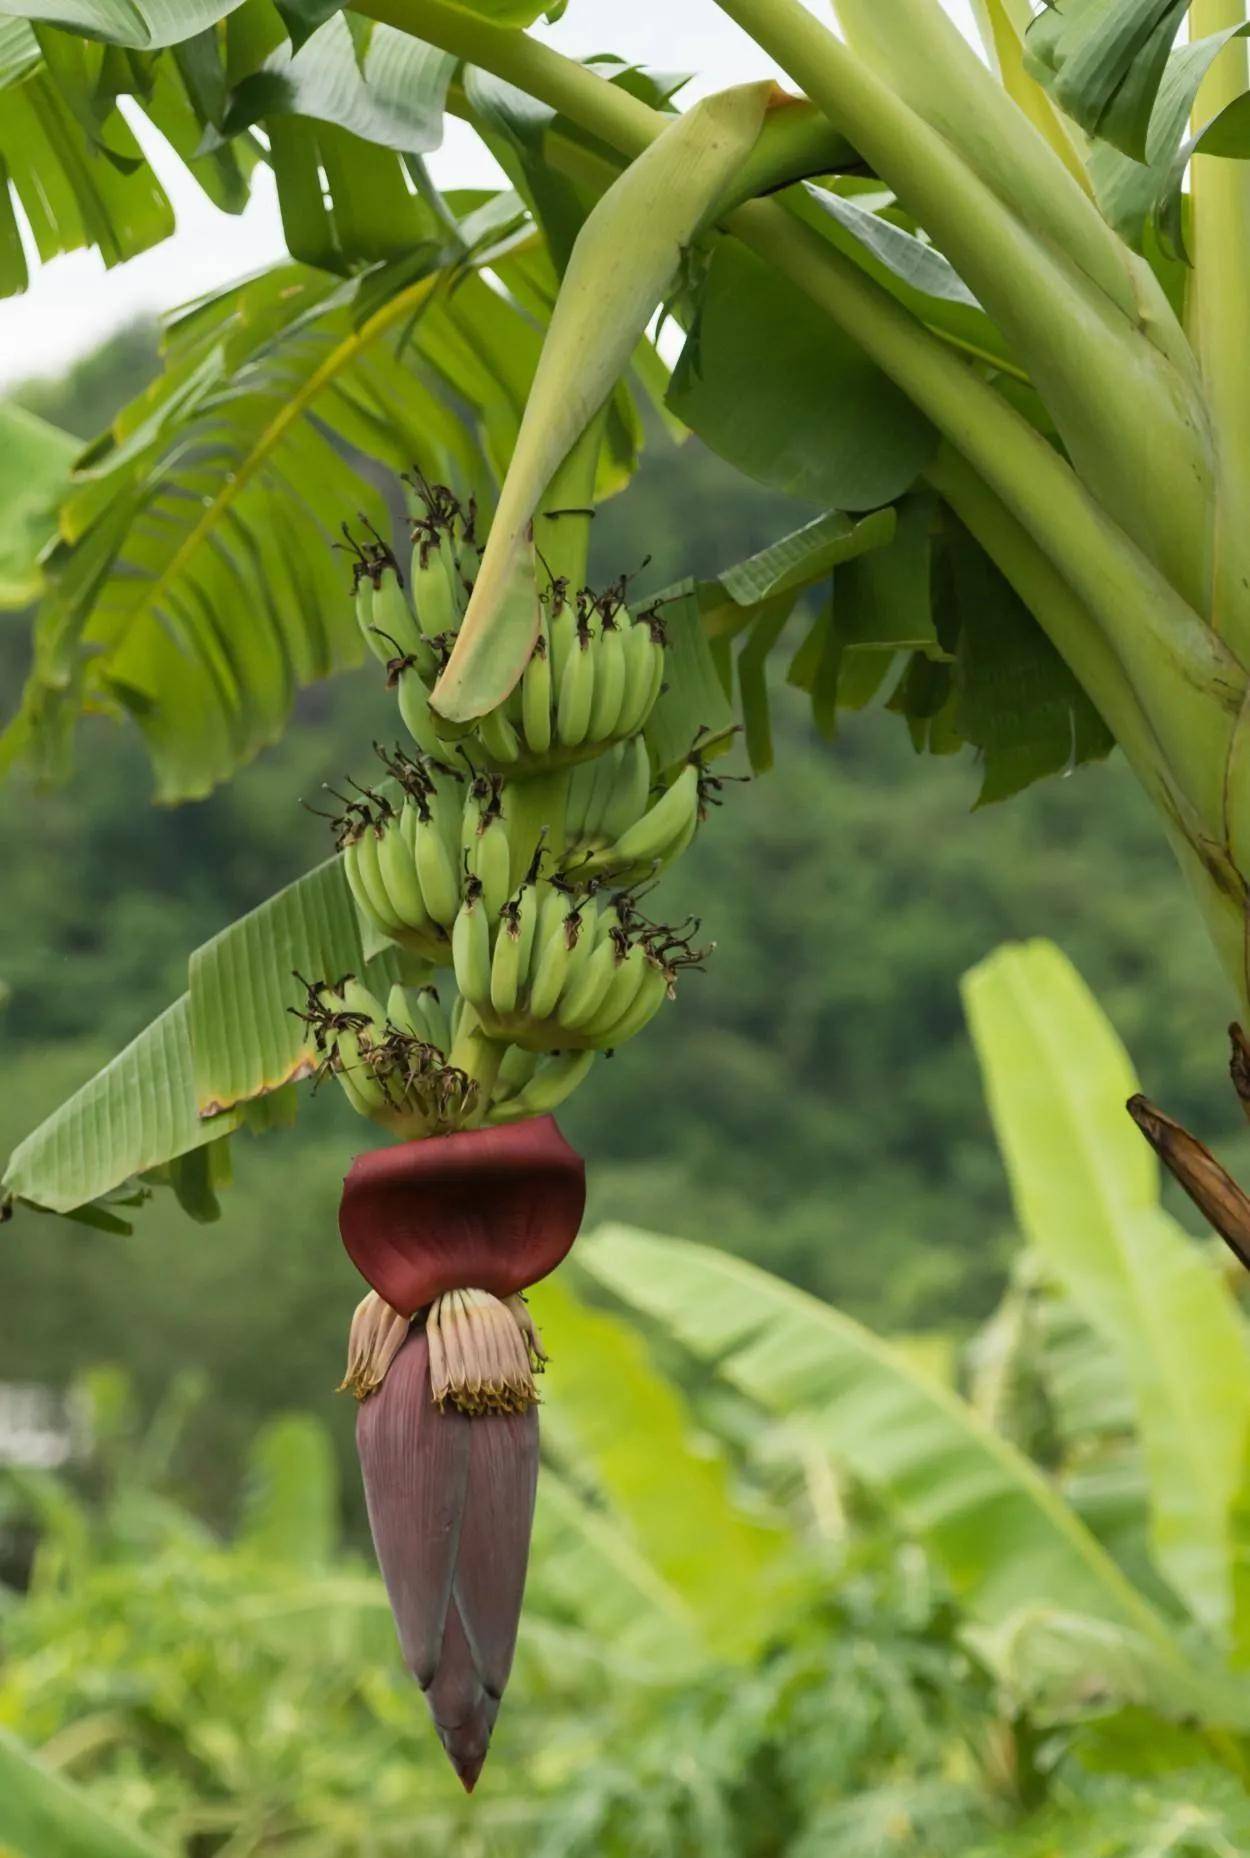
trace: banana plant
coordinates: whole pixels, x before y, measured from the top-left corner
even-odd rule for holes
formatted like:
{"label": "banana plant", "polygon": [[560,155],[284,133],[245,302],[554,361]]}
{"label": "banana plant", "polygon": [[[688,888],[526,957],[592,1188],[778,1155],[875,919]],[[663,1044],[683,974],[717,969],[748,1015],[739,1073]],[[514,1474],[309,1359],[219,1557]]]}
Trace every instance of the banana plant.
{"label": "banana plant", "polygon": [[[31,681],[0,755],[56,769],[85,707],[132,717],[147,737],[164,799],[204,793],[280,731],[297,687],[373,652],[413,744],[337,800],[334,859],[191,958],[187,995],[15,1153],[4,1180],[8,1198],[115,1228],[154,1182],[211,1216],[231,1130],[281,1119],[295,1081],[329,1075],[400,1146],[360,1157],[346,1181],[340,1230],[370,1289],[353,1324],[348,1366],[375,1535],[406,1654],[462,1780],[476,1781],[511,1658],[537,1467],[533,1380],[544,1351],[522,1297],[567,1254],[581,1217],[581,1168],[548,1116],[602,1052],[641,1030],[703,954],[692,927],[652,921],[641,894],[683,850],[716,797],[736,697],[755,766],[770,759],[766,667],[803,588],[832,581],[788,669],[826,730],[885,684],[921,750],[979,749],[988,800],[1118,744],[1154,803],[1243,1009],[1249,1009],[1245,710],[1250,676],[1250,392],[1239,325],[1250,269],[1243,4],[1085,0],[1031,21],[1022,0],[982,0],[982,60],[934,0],[835,0],[837,32],[798,0],[717,0],[796,88],[749,84],[676,110],[671,84],[607,58],[579,64],[524,31],[540,7],[445,0],[371,0],[347,12],[254,0],[2,0],[0,283],[20,289],[28,267],[14,199],[42,256],[89,241],[115,262],[164,235],[168,214],[118,104],[144,109],[222,206],[239,206],[258,160],[273,168],[293,265],[188,309],[172,328],[164,378],[80,458],[47,563]],[[745,473],[817,503],[816,521],[711,583],[653,591],[588,582],[595,502],[628,480],[640,443],[631,382]],[[513,182],[494,197],[438,195],[422,163],[447,109],[469,120]],[[658,313],[678,322],[685,346],[669,379],[647,337]],[[1198,1561],[1218,1531],[1227,1473],[1212,1464]],[[333,537],[350,557],[356,622],[328,567]],[[1203,1573],[1215,1619],[1234,1601]]]}

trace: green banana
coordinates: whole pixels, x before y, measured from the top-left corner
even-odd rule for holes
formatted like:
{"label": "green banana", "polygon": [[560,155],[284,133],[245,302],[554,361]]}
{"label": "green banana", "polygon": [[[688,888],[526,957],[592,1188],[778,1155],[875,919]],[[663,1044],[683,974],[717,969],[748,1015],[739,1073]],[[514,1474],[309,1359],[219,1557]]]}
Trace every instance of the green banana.
{"label": "green banana", "polygon": [[510,871],[510,849],[507,826],[501,813],[488,813],[483,817],[482,828],[476,837],[470,855],[470,869],[480,882],[487,910],[492,920],[497,917],[511,894]]}
{"label": "green banana", "polygon": [[603,757],[576,762],[568,772],[565,827],[566,848],[572,848],[581,844],[586,836],[586,821],[591,799],[602,761]]}
{"label": "green banana", "polygon": [[490,977],[490,1002],[493,1012],[503,1018],[511,1016],[516,1010],[522,969],[520,928],[517,906],[510,904],[505,907],[495,941]]}
{"label": "green banana", "polygon": [[566,658],[560,679],[556,720],[556,736],[561,745],[570,748],[579,746],[586,740],[594,697],[595,662],[596,654],[588,637],[579,631],[576,642]]}
{"label": "green banana", "polygon": [[399,940],[406,926],[395,912],[381,871],[379,857],[380,843],[378,829],[370,823],[355,842],[355,866],[360,885],[367,903],[367,912],[385,933]]}
{"label": "green banana", "polygon": [[690,762],[673,783],[648,811],[607,848],[591,857],[578,870],[580,881],[603,876],[625,877],[628,881],[636,881],[661,868],[675,856],[677,846],[687,844],[698,819],[699,801],[699,769]]}
{"label": "green banana", "polygon": [[578,607],[574,592],[571,588],[553,589],[549,608],[548,631],[550,646],[551,680],[552,695],[557,701],[568,662],[579,643]]}
{"label": "green banana", "polygon": [[428,699],[428,692],[415,666],[411,665],[399,671],[397,683],[397,698],[400,715],[411,737],[424,754],[437,757],[443,750],[443,743],[436,730]]}
{"label": "green banana", "polygon": [[582,928],[580,916],[564,908],[565,899],[561,897],[561,912],[558,921],[550,928],[541,942],[535,937],[535,954],[532,958],[532,979],[529,992],[529,1013],[532,1019],[539,1021],[548,1020],[554,1011],[567,977],[574,949],[581,936]]}
{"label": "green banana", "polygon": [[619,736],[630,737],[643,728],[658,695],[664,669],[665,647],[658,636],[659,622],[643,615],[633,621],[625,638],[625,670],[624,687],[616,731]]}
{"label": "green banana", "polygon": [[380,562],[374,571],[370,621],[372,647],[385,662],[417,653],[428,653],[428,648],[411,611],[397,564],[389,556]]}
{"label": "green banana", "polygon": [[341,850],[344,874],[359,912],[371,921],[374,915],[372,901],[366,892],[359,871],[359,838],[349,838],[343,844]]}
{"label": "green banana", "polygon": [[494,1120],[494,1112],[496,1107],[516,1098],[525,1090],[542,1061],[541,1054],[510,1044],[501,1062],[492,1099],[490,1120]]}
{"label": "green banana", "polygon": [[522,731],[526,746],[532,755],[544,755],[550,750],[552,737],[552,678],[551,655],[546,615],[541,618],[539,634],[529,661],[522,676],[520,690]]}
{"label": "green banana", "polygon": [[611,844],[640,819],[646,810],[652,775],[649,751],[645,739],[639,734],[633,740],[620,745],[616,752],[612,784],[598,820],[605,841]]}
{"label": "green banana", "polygon": [[366,565],[362,562],[357,564],[356,580],[354,590],[354,607],[358,627],[368,648],[381,662],[386,663],[395,655],[394,651],[373,627],[374,586],[372,577]]}
{"label": "green banana", "polygon": [[633,943],[618,962],[596,1010],[579,1028],[582,1038],[589,1044],[597,1044],[602,1035],[610,1031],[633,1004],[643,980],[649,959],[642,943]]}
{"label": "green banana", "polygon": [[566,919],[566,925],[573,936],[560,999],[565,998],[590,960],[600,940],[605,924],[599,913],[593,897],[586,897]]}
{"label": "green banana", "polygon": [[606,743],[616,732],[623,701],[625,664],[623,639],[616,620],[605,614],[601,622],[594,673],[593,699],[587,733],[588,740]]}
{"label": "green banana", "polygon": [[424,1025],[424,1035],[429,1043],[445,1053],[449,1052],[452,1044],[452,1034],[448,1015],[441,1003],[437,989],[430,984],[416,990],[416,1005],[420,1015],[419,1024]]}
{"label": "green banana", "polygon": [[477,726],[479,738],[488,756],[498,765],[509,766],[521,759],[522,745],[516,729],[502,709],[496,709],[480,719]]}
{"label": "green banana", "polygon": [[[490,1000],[491,966],[490,930],[487,910],[480,886],[474,881],[468,886],[465,899],[456,917],[452,931],[452,956],[457,985],[464,999],[477,1010],[488,1009]],[[457,1030],[458,1040],[462,1029]]]}
{"label": "green banana", "polygon": [[461,615],[455,587],[441,546],[433,544],[423,532],[416,538],[411,571],[413,599],[421,632],[428,638],[457,629]]}
{"label": "green banana", "polygon": [[372,1034],[379,1035],[385,1026],[386,1014],[381,1001],[354,975],[347,975],[335,989],[325,985],[318,990],[318,997],[327,1003],[336,1011],[357,1015],[368,1020]]}
{"label": "green banana", "polygon": [[644,1027],[659,1009],[666,997],[670,982],[668,972],[649,957],[633,1001],[617,1021],[598,1035],[596,1043],[601,1049],[613,1049],[633,1036]]}
{"label": "green banana", "polygon": [[379,872],[394,914],[405,929],[437,938],[437,933],[425,900],[413,857],[399,819],[393,819],[387,823],[378,842],[377,860]]}
{"label": "green banana", "polygon": [[[520,1089],[493,1105],[487,1121],[494,1124],[550,1113],[578,1087],[589,1071],[597,1054],[593,1050],[585,1049],[557,1053],[538,1061],[538,1067]],[[526,1054],[537,1060],[538,1054]]]}
{"label": "green banana", "polygon": [[460,905],[460,882],[444,834],[427,805],[423,812],[420,805],[409,800],[404,808],[412,807],[418,816],[411,830],[416,874],[428,915],[444,929],[450,929],[456,918]]}
{"label": "green banana", "polygon": [[560,1027],[575,1033],[592,1021],[608,990],[619,964],[619,951],[614,938],[609,935],[599,941],[575,977],[567,981],[557,1006],[556,1017]]}
{"label": "green banana", "polygon": [[537,930],[539,907],[537,882],[532,877],[521,888],[515,903],[519,948],[519,974],[522,979],[527,975]]}

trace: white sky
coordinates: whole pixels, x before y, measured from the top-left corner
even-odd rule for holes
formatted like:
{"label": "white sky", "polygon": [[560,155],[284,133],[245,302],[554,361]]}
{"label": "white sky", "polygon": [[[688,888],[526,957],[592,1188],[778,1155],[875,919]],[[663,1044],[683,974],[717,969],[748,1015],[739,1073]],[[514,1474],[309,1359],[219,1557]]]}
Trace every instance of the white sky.
{"label": "white sky", "polygon": [[[177,232],[158,247],[108,272],[95,251],[68,254],[33,274],[29,291],[21,298],[0,299],[0,385],[29,376],[54,373],[141,312],[159,313],[282,257],[284,248],[272,179],[263,167],[255,174],[250,206],[238,217],[220,213],[142,119],[136,129],[173,202]],[[767,74],[773,67],[754,44],[708,0],[573,0],[563,21],[542,35],[572,56],[610,51],[657,68],[698,72],[687,96]],[[428,159],[432,175],[443,186],[492,184],[499,172],[466,125],[449,117],[443,147]],[[943,0],[964,29],[970,25],[969,0]],[[826,14],[825,0],[807,0],[816,13]]]}

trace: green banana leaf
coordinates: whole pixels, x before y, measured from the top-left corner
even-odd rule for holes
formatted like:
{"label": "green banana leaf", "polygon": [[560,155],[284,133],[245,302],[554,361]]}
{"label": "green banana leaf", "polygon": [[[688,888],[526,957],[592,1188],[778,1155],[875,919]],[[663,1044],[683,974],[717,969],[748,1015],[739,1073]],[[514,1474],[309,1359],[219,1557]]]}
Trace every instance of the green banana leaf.
{"label": "green banana leaf", "polygon": [[[296,969],[312,981],[355,972],[384,997],[401,972],[394,946],[366,961],[358,917],[337,858],[325,862],[195,951],[189,963],[190,991],[18,1146],[1,1183],[6,1195],[45,1210],[70,1213],[85,1207],[112,1230],[129,1229],[107,1210],[91,1206],[138,1176],[159,1170],[237,1128],[249,1106],[286,1090],[293,1080],[310,1074],[317,1060],[305,1026],[289,1010],[303,1001]],[[205,1180],[180,1179],[175,1168],[171,1183],[194,1216],[214,1218],[216,1174]],[[285,1119],[247,1115],[258,1132]]]}
{"label": "green banana leaf", "polygon": [[1227,1635],[1238,1611],[1239,1562],[1244,1549],[1243,1487],[1250,1454],[1250,1363],[1246,1327],[1231,1291],[1215,1266],[1159,1206],[1159,1165],[1122,1106],[1138,1087],[1128,1055],[1069,960],[1049,942],[1004,947],[964,978],[965,1005],[1021,1228],[1078,1310],[1116,1352],[1132,1390],[1150,1487],[1155,1556],[1182,1603],[1203,1623]]}
{"label": "green banana leaf", "polygon": [[740,246],[722,240],[697,287],[693,320],[667,396],[670,409],[720,456],[756,481],[818,505],[865,512],[892,501],[912,484],[937,445],[931,426],[798,289]]}
{"label": "green banana leaf", "polygon": [[8,1858],[162,1858],[157,1846],[111,1821],[78,1790],[46,1768],[8,1732],[0,1728],[0,1848]]}
{"label": "green banana leaf", "polygon": [[0,1184],[5,1194],[51,1211],[66,1213],[95,1201],[122,1183],[216,1139],[237,1125],[233,1115],[202,1122],[196,1108],[188,995],[184,995],[17,1147]]}
{"label": "green banana leaf", "polygon": [[48,23],[85,37],[142,50],[175,44],[205,31],[236,9],[242,0],[3,0],[3,14]]}
{"label": "green banana leaf", "polygon": [[674,1591],[710,1649],[732,1657],[751,1654],[797,1577],[789,1536],[771,1518],[752,1516],[732,1499],[729,1466],[708,1443],[692,1441],[690,1419],[675,1388],[655,1370],[640,1339],[619,1319],[578,1302],[560,1281],[547,1280],[531,1294],[535,1317],[557,1370],[544,1388],[545,1437],[567,1469],[603,1492],[627,1539],[663,1583]]}
{"label": "green banana leaf", "polygon": [[441,141],[444,102],[455,59],[390,26],[375,23],[361,52],[341,11],[325,22],[295,49],[284,41],[232,91],[220,134],[227,139],[276,116],[297,116],[335,125],[378,147],[414,154],[436,149]]}
{"label": "green banana leaf", "polygon": [[22,408],[6,403],[0,405],[0,608],[20,608],[37,598],[43,582],[38,556],[55,533],[54,509],[67,483],[72,459],[80,448],[78,441]]}
{"label": "green banana leaf", "polygon": [[[297,687],[358,662],[364,652],[352,615],[347,568],[330,547],[343,520],[361,511],[379,527],[389,526],[383,499],[352,459],[361,453],[393,471],[418,465],[435,479],[485,487],[511,449],[540,340],[532,322],[472,273],[499,251],[493,243],[475,257],[469,270],[439,235],[400,266],[384,266],[345,286],[322,272],[287,266],[194,305],[171,327],[165,374],[84,457],[60,519],[64,541],[48,565],[50,588],[36,624],[36,666],[13,731],[29,730],[48,754],[85,701],[131,715],[147,740],[162,800],[201,796],[280,733]],[[465,420],[464,403],[479,410],[476,422]]]}
{"label": "green banana leaf", "polygon": [[1049,0],[1044,11],[1036,17],[1026,39],[1027,68],[1054,96],[1059,104],[1089,135],[1101,137],[1136,159],[1144,159],[1151,114],[1173,42],[1190,7],[1190,0],[1066,0],[1062,9]]}
{"label": "green banana leaf", "polygon": [[[28,264],[13,202],[20,204],[39,261],[85,247],[95,247],[108,267],[119,264],[167,238],[174,230],[173,208],[124,118],[117,109],[100,107],[100,125],[94,138],[85,135],[75,109],[44,61],[36,34],[23,19],[0,18],[0,294],[11,295],[28,287]],[[65,41],[70,58],[83,58],[85,48],[73,41]]]}
{"label": "green banana leaf", "polygon": [[1198,1695],[1227,1720],[1242,1707],[1217,1684],[1192,1668],[1162,1617],[1133,1587],[1036,1467],[945,1385],[933,1380],[908,1357],[846,1316],[752,1265],[702,1246],[610,1225],[579,1245],[579,1267],[771,1414],[803,1418],[808,1434],[893,1506],[901,1523],[923,1543],[973,1617],[993,1629],[1043,1608],[1115,1626],[1131,1646],[1135,1667],[1152,1672],[1156,1696],[1170,1708],[1193,1707]]}
{"label": "green banana leaf", "polygon": [[199,1115],[207,1117],[279,1090],[314,1070],[317,1060],[307,1027],[290,1010],[302,1006],[304,991],[297,974],[310,981],[335,980],[348,973],[375,977],[384,994],[399,975],[394,948],[367,963],[359,918],[338,857],[331,858],[233,924],[192,954],[189,965],[190,1026],[195,1068],[195,1095]]}

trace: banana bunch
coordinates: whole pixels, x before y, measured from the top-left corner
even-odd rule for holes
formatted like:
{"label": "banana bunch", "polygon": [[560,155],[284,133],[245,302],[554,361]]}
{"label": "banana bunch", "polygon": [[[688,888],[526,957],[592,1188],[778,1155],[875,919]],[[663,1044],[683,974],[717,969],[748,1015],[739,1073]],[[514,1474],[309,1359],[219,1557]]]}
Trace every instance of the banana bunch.
{"label": "banana bunch", "polygon": [[[306,1020],[313,1026],[323,1073],[334,1075],[356,1109],[404,1139],[537,1115],[552,1109],[581,1082],[599,1051],[610,1051],[642,1028],[674,992],[678,971],[701,963],[692,927],[669,929],[641,916],[637,893],[687,848],[719,783],[707,777],[697,751],[668,786],[658,790],[643,730],[663,686],[667,641],[658,610],[630,613],[624,577],[599,595],[585,587],[585,534],[551,522],[538,557],[546,573],[537,641],[520,681],[497,711],[460,730],[435,717],[427,699],[454,646],[476,573],[475,507],[416,474],[409,478],[412,552],[405,574],[391,549],[367,523],[363,542],[343,532],[354,559],[353,595],[361,634],[385,670],[416,751],[378,752],[390,778],[381,791],[353,783],[334,822],[347,880],[363,919],[412,955],[454,971],[458,992],[449,1011],[433,988],[393,988],[384,1007],[355,979],[310,988]],[[557,515],[590,517],[578,504]]]}
{"label": "banana bunch", "polygon": [[609,1050],[636,1034],[674,992],[678,968],[698,965],[708,950],[693,950],[690,937],[644,921],[628,892],[619,893],[602,908],[595,894],[579,897],[562,883],[529,878],[498,912],[492,912],[479,882],[471,879],[452,932],[452,957],[458,988],[477,1013],[484,1034],[534,1052]]}
{"label": "banana bunch", "polygon": [[384,764],[403,792],[399,805],[372,789],[360,788],[360,799],[344,800],[345,812],[334,821],[348,885],[362,914],[383,934],[411,952],[435,963],[446,960],[450,931],[459,910],[461,898],[461,776],[449,767],[424,756],[416,761],[398,752],[389,757],[379,748]]}
{"label": "banana bunch", "polygon": [[478,735],[484,753],[495,768],[511,772],[559,767],[591,758],[611,743],[627,741],[643,729],[663,684],[666,638],[657,612],[631,616],[619,582],[599,597],[584,588],[574,596],[557,581],[545,597],[538,636],[523,676],[504,704],[478,722]]}
{"label": "banana bunch", "polygon": [[307,1001],[300,1017],[311,1027],[320,1062],[318,1075],[334,1075],[354,1109],[404,1140],[450,1132],[478,1120],[481,1094],[478,1081],[455,1062],[467,1010],[459,1001],[448,1016],[433,989],[410,990],[395,986],[385,1006],[353,975],[331,986],[321,982],[307,984]]}
{"label": "banana bunch", "polygon": [[[693,838],[701,816],[701,777],[698,763],[691,761],[648,809],[650,766],[644,749],[640,762],[635,742],[615,751],[622,759],[613,766],[609,754],[570,775],[566,843],[562,872],[569,882],[580,887],[608,882],[619,886],[632,887],[655,876],[683,853]],[[583,789],[587,790],[584,810],[577,805]]]}

